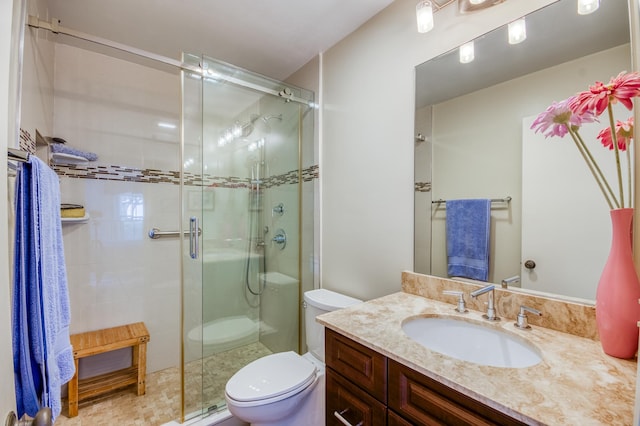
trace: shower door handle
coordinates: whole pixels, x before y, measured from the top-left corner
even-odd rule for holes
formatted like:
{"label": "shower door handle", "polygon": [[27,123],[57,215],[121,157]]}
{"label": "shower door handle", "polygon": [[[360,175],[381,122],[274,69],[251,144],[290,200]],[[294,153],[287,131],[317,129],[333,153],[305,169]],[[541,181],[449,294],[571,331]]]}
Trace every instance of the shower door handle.
{"label": "shower door handle", "polygon": [[189,239],[190,257],[193,259],[197,259],[199,250],[198,245],[198,229],[199,229],[198,225],[198,221],[197,217],[191,217],[189,227]]}

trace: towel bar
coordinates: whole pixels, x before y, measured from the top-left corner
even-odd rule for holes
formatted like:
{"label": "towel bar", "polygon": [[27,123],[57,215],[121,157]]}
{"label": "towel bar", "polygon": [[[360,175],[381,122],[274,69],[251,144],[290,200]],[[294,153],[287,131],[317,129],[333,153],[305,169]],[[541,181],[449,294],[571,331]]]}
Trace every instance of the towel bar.
{"label": "towel bar", "polygon": [[[496,198],[489,200],[493,203],[509,203],[512,199],[511,195],[503,198]],[[432,204],[441,204],[446,203],[447,200],[441,199],[436,200],[432,201]]]}
{"label": "towel bar", "polygon": [[[162,231],[157,228],[152,228],[148,233],[148,237],[152,239],[156,239],[168,237],[178,237],[181,233],[178,231]],[[202,232],[202,228],[198,228],[198,236],[201,236]],[[189,236],[189,231],[184,231],[182,236]]]}
{"label": "towel bar", "polygon": [[8,160],[12,161],[27,162],[29,161],[29,157],[30,153],[26,151],[20,150],[18,149],[8,148]]}

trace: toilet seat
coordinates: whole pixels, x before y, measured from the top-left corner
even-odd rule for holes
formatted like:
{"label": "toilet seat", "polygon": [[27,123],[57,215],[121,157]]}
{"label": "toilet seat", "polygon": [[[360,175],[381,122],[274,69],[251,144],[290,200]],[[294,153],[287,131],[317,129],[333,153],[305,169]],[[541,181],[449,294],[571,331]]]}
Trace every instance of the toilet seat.
{"label": "toilet seat", "polygon": [[317,378],[315,365],[293,351],[289,351],[266,356],[252,362],[235,373],[227,383],[225,390],[226,396],[239,406],[251,406],[268,404],[282,400],[300,392],[304,389],[314,384]]}

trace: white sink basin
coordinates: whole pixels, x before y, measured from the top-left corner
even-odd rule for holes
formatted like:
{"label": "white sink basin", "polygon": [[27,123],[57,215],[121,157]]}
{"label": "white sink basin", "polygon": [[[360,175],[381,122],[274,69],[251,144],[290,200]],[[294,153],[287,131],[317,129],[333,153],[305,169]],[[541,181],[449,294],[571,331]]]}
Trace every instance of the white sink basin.
{"label": "white sink basin", "polygon": [[524,368],[538,364],[542,359],[537,349],[516,336],[503,331],[476,323],[451,318],[439,317],[421,317],[409,319],[403,323],[402,328],[405,334],[413,340],[429,349],[454,358],[483,365],[507,368]]}

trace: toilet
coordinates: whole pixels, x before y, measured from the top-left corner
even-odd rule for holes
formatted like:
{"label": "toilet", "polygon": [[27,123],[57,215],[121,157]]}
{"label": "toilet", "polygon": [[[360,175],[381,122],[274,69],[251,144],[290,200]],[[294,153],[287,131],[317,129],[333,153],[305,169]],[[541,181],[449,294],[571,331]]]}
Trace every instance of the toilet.
{"label": "toilet", "polygon": [[317,289],[304,293],[306,343],[309,351],[302,356],[292,351],[271,354],[254,361],[244,367],[231,377],[226,385],[225,394],[228,409],[237,418],[254,426],[283,425],[325,426],[325,376],[324,353],[324,327],[315,321],[315,317],[321,314],[354,305],[363,301],[324,289]]}

